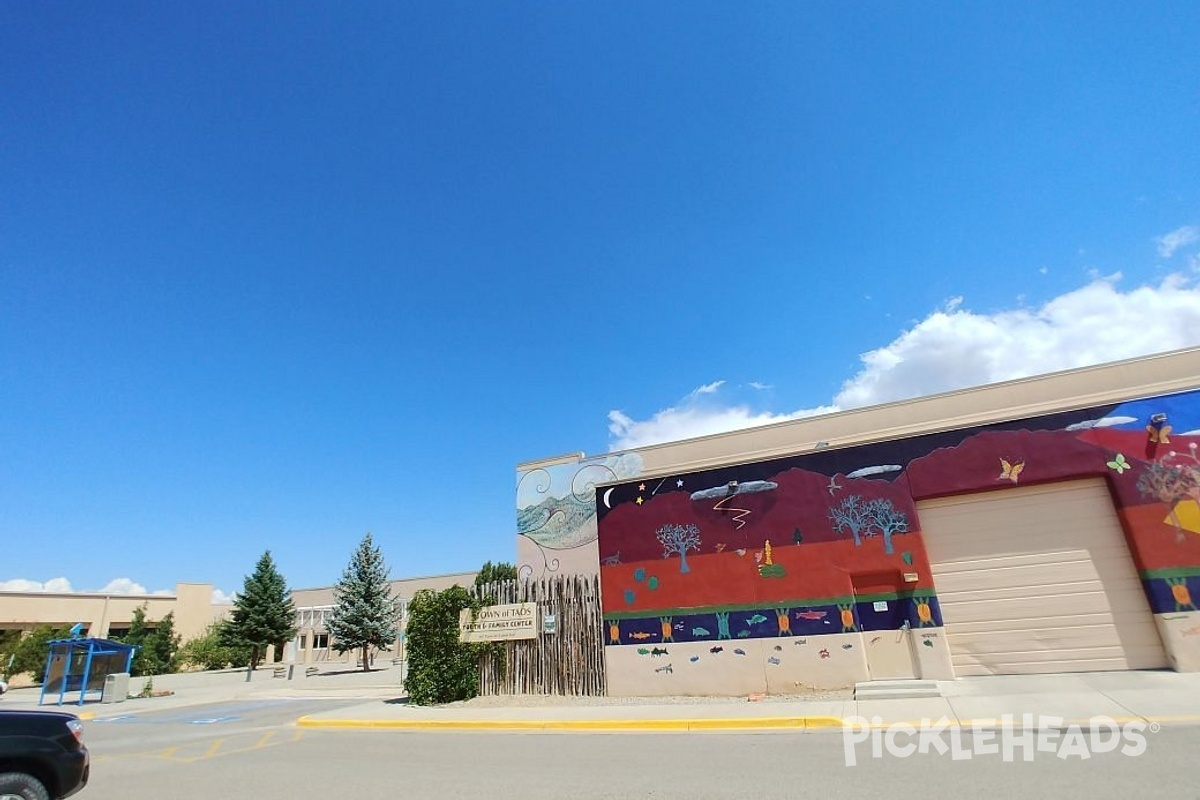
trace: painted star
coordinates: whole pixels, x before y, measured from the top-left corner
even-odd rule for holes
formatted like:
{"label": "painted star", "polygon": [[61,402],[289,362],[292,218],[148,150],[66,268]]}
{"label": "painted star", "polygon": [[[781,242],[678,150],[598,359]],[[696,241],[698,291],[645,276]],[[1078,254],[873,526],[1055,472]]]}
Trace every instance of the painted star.
{"label": "painted star", "polygon": [[646,488],[646,484],[643,483],[639,485],[639,491],[645,492]]}
{"label": "painted star", "polygon": [[644,500],[640,495],[639,497],[637,497],[635,502],[639,505],[643,504]]}
{"label": "painted star", "polygon": [[684,481],[681,479],[677,479],[676,484],[677,488],[680,488],[684,485]]}

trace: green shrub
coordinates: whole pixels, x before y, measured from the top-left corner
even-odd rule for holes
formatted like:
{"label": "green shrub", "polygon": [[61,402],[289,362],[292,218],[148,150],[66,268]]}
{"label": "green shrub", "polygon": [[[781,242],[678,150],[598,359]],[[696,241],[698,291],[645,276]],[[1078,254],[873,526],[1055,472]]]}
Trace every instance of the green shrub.
{"label": "green shrub", "polygon": [[409,603],[409,616],[406,628],[408,655],[408,669],[405,684],[410,702],[417,705],[430,705],[470,699],[478,694],[478,647],[459,641],[459,611],[473,606],[471,595],[465,588],[456,585],[440,592],[425,590],[417,592]]}

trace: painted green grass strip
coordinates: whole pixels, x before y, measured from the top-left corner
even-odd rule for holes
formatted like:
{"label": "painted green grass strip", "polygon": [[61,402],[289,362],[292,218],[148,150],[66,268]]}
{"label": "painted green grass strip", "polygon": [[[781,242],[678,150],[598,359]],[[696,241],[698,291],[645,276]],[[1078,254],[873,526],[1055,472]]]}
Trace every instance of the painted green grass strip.
{"label": "painted green grass strip", "polygon": [[771,611],[777,608],[811,608],[834,605],[848,605],[856,603],[913,599],[936,598],[936,592],[931,589],[918,589],[897,593],[876,594],[799,600],[789,600],[753,605],[728,605],[682,608],[658,608],[604,613],[603,620],[614,621],[630,619],[644,619],[659,616],[680,616],[725,613],[747,613]]}
{"label": "painted green grass strip", "polygon": [[1200,576],[1200,566],[1182,567],[1165,569],[1145,570],[1140,573],[1142,579],[1190,577],[1196,577]]}

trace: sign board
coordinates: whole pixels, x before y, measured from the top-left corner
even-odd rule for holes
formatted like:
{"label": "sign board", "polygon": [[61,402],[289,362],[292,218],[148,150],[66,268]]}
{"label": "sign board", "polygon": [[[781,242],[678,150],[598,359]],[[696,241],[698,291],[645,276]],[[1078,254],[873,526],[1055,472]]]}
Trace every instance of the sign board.
{"label": "sign board", "polygon": [[557,632],[556,625],[556,615],[549,613],[544,615],[542,632],[548,634],[554,634]]}
{"label": "sign board", "polygon": [[505,641],[538,638],[538,619],[536,603],[519,603],[484,607],[473,615],[472,609],[463,609],[460,613],[460,641],[465,642]]}
{"label": "sign board", "polygon": [[873,604],[873,610],[876,612],[883,612],[888,610],[888,605],[887,601],[875,601]]}

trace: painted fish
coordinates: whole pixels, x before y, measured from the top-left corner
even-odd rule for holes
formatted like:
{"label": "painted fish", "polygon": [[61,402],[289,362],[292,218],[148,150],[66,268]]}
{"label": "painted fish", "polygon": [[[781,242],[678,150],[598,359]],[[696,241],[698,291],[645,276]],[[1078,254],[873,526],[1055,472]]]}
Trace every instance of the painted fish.
{"label": "painted fish", "polygon": [[744,556],[746,552],[745,548],[740,548],[735,550],[736,554],[740,557]]}
{"label": "painted fish", "polygon": [[662,655],[666,655],[669,653],[666,649],[654,647],[650,652],[651,657],[657,657]]}
{"label": "painted fish", "polygon": [[706,636],[710,635],[710,631],[703,627],[696,627],[692,629],[692,636]]}
{"label": "painted fish", "polygon": [[848,643],[843,645],[842,644],[842,649],[847,651],[852,649],[853,645]]}
{"label": "painted fish", "polygon": [[629,638],[637,640],[643,640],[651,638],[652,634],[645,632],[639,632],[641,631],[629,634]]}
{"label": "painted fish", "polygon": [[770,657],[767,662],[773,665],[779,665],[781,662],[779,658],[775,657]]}
{"label": "painted fish", "polygon": [[879,636],[878,636],[871,638],[870,643],[872,645],[878,642],[883,638]]}
{"label": "painted fish", "polygon": [[747,624],[751,626],[757,624],[767,621],[766,617],[760,614],[756,614],[746,620]]}
{"label": "painted fish", "polygon": [[812,620],[820,620],[827,616],[828,612],[826,611],[807,611],[803,612],[795,612],[795,619]]}
{"label": "painted fish", "polygon": [[668,664],[653,670],[657,673],[673,673],[673,669],[671,664]]}
{"label": "painted fish", "polygon": [[826,659],[830,658],[830,653],[828,649],[820,649],[819,654],[821,659]]}
{"label": "painted fish", "polygon": [[713,646],[715,647],[710,648],[710,653],[717,654],[723,652],[723,648],[718,646]]}
{"label": "painted fish", "polygon": [[693,656],[689,658],[689,661],[694,663],[698,661],[700,657],[698,656]]}
{"label": "painted fish", "polygon": [[775,645],[773,649],[778,652],[782,651],[782,649],[783,649],[781,645]]}
{"label": "painted fish", "polygon": [[674,625],[674,629],[682,631],[685,628],[684,623],[677,623]]}
{"label": "painted fish", "polygon": [[640,655],[649,655],[651,651],[645,648],[638,648],[636,652]]}
{"label": "painted fish", "polygon": [[738,638],[748,638],[751,632],[747,630],[742,630],[737,634]]}
{"label": "painted fish", "polygon": [[746,652],[743,650],[739,648],[738,648],[734,650],[735,655],[745,656]]}

